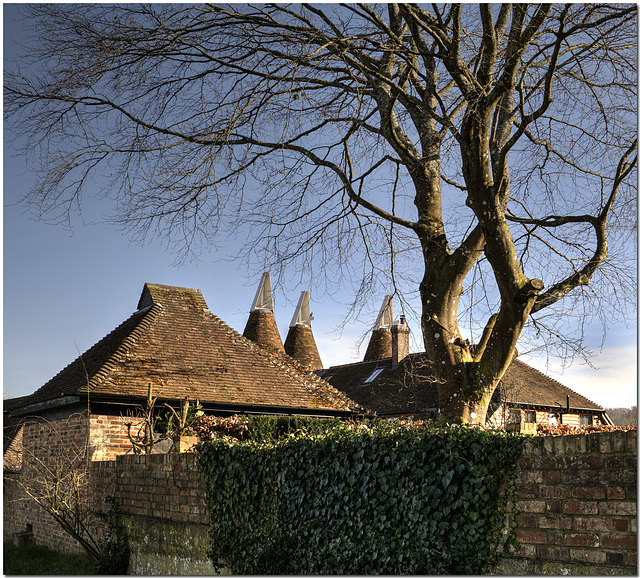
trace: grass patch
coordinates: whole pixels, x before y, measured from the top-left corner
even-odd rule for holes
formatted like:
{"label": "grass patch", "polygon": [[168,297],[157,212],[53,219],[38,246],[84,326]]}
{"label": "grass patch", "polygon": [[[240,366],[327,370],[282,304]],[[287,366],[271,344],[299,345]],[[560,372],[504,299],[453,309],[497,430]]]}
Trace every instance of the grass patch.
{"label": "grass patch", "polygon": [[66,554],[53,551],[45,547],[34,544],[29,544],[21,546],[16,546],[10,542],[3,542],[3,575],[87,575],[95,573],[95,565],[86,553]]}

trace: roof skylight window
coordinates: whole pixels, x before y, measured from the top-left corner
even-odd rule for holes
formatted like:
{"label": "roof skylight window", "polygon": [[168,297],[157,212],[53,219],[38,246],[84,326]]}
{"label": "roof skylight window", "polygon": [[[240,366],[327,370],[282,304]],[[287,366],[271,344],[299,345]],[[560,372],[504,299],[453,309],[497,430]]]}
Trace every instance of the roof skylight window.
{"label": "roof skylight window", "polygon": [[371,383],[383,372],[385,368],[383,367],[381,368],[376,369],[363,381],[362,385],[367,385]]}

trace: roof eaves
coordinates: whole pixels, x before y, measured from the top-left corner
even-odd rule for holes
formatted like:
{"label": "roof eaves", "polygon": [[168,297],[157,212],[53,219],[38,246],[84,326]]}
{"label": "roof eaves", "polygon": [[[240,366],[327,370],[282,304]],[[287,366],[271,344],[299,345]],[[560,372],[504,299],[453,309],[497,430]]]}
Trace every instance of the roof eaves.
{"label": "roof eaves", "polygon": [[33,394],[28,394],[30,395],[12,398],[8,398],[3,400],[3,413],[8,412],[15,408],[23,406],[27,404],[32,395]]}
{"label": "roof eaves", "polygon": [[597,413],[604,413],[606,409],[597,407],[587,408],[583,408],[570,405],[568,409],[566,406],[537,403],[529,402],[507,401],[506,404],[514,406],[519,406],[523,408],[533,408],[554,410],[558,412],[575,412],[579,411]]}
{"label": "roof eaves", "polygon": [[13,417],[23,417],[29,414],[36,414],[40,412],[59,408],[76,404],[80,401],[80,397],[75,395],[69,396],[63,396],[44,401],[19,407],[12,410],[10,415]]}
{"label": "roof eaves", "polygon": [[[337,409],[318,407],[263,404],[242,403],[242,402],[233,403],[214,401],[203,401],[199,401],[205,411],[210,412],[257,414],[306,415],[310,415],[326,417],[351,417],[354,412],[348,409]],[[91,408],[105,407],[114,408],[129,408],[134,405],[144,405],[146,399],[142,396],[124,395],[100,392],[91,397]],[[169,405],[177,406],[177,399],[163,397],[158,399]]]}

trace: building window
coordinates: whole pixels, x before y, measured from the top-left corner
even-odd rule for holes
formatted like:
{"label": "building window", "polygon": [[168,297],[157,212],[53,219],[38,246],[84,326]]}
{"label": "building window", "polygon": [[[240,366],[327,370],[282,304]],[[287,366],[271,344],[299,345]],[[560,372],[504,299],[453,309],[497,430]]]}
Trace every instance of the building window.
{"label": "building window", "polygon": [[520,423],[521,421],[521,414],[520,410],[515,409],[511,409],[509,412],[509,423]]}
{"label": "building window", "polygon": [[580,415],[580,424],[581,426],[586,425],[593,425],[593,416],[589,415]]}
{"label": "building window", "polygon": [[371,383],[383,372],[385,368],[383,367],[384,368],[379,368],[375,370],[367,377],[362,384],[363,385],[367,385]]}
{"label": "building window", "polygon": [[534,410],[529,410],[525,411],[525,420],[524,418],[525,423],[536,423],[536,411]]}
{"label": "building window", "polygon": [[550,414],[549,412],[549,424],[554,426],[560,424],[559,415],[556,413],[551,412]]}

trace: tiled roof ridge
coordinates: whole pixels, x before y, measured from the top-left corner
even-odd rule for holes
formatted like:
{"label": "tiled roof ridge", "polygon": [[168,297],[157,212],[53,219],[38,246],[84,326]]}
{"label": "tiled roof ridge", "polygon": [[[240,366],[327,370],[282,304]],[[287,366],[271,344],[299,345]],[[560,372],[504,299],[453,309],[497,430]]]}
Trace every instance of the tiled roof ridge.
{"label": "tiled roof ridge", "polygon": [[218,324],[228,333],[231,338],[236,340],[264,358],[273,365],[286,372],[308,389],[317,394],[328,402],[335,403],[336,399],[343,403],[349,408],[353,406],[360,411],[364,409],[340,391],[332,386],[327,382],[311,372],[302,374],[302,368],[298,369],[294,365],[301,365],[289,355],[286,361],[277,355],[268,351],[242,335],[209,310],[205,310],[212,320]]}
{"label": "tiled roof ridge", "polygon": [[[149,283],[145,283],[145,284],[151,292],[153,289],[157,289],[160,291],[170,293],[174,293],[178,292],[185,293],[191,293],[199,295],[204,299],[203,295],[201,290],[197,288],[181,287],[179,286],[167,285],[155,283]],[[160,301],[157,302],[160,303]]]}
{"label": "tiled roof ridge", "polygon": [[[103,382],[112,370],[116,369],[117,362],[122,360],[135,344],[137,339],[142,335],[155,320],[163,308],[161,304],[156,303],[150,307],[135,312],[128,318],[111,332],[102,339],[107,339],[111,334],[115,332],[124,324],[128,322],[136,315],[141,315],[142,319],[136,326],[122,341],[114,352],[94,375],[89,381],[88,386],[89,391]],[[88,388],[81,388],[82,392]]]}
{"label": "tiled roof ridge", "polygon": [[201,293],[201,290],[197,288],[192,288],[180,286],[170,285],[158,283],[146,282],[144,283],[149,287],[157,287],[163,289],[177,290],[184,291],[188,291]]}
{"label": "tiled roof ridge", "polygon": [[520,360],[516,359],[513,360],[525,366],[529,369],[539,374],[545,378],[576,395],[583,398],[590,403],[602,409],[605,409],[598,404],[594,402],[582,394],[574,390],[563,384],[551,377],[537,369]]}

